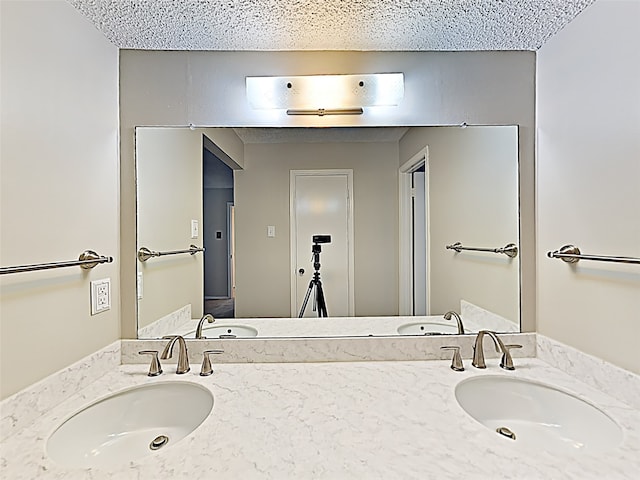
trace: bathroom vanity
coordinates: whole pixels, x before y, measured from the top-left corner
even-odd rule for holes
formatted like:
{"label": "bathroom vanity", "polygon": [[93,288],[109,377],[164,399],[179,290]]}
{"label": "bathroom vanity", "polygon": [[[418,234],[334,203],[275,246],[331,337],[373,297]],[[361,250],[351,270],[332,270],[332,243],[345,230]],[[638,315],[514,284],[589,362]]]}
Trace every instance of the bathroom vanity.
{"label": "bathroom vanity", "polygon": [[[450,370],[450,360],[370,361],[303,363],[214,363],[212,376],[199,376],[201,356],[191,347],[191,372],[176,376],[174,363],[163,362],[163,375],[147,377],[148,363],[118,365],[120,353],[132,346],[114,345],[94,358],[70,368],[84,375],[64,372],[6,400],[2,406],[2,477],[14,479],[129,479],[163,478],[358,479],[368,478],[535,479],[566,478],[585,480],[590,478],[633,479],[640,470],[640,413],[637,394],[640,383],[636,376],[579,353],[584,362],[578,363],[574,351],[537,335],[537,358],[515,358],[516,371],[501,370],[497,358],[487,358],[487,370],[473,368],[466,354],[464,372]],[[185,382],[203,387],[213,395],[213,409],[200,425],[182,439],[132,460],[114,461],[112,465],[89,468],[66,467],[49,458],[48,441],[58,426],[83,408],[124,388]],[[494,377],[543,382],[602,412],[621,433],[612,445],[571,445],[566,448],[548,448],[504,437],[475,420],[457,403],[456,388],[461,382],[480,377]],[[48,400],[66,391],[70,393],[51,409],[45,407]],[[33,416],[31,423],[21,425],[20,416]],[[606,394],[608,380],[618,399]],[[421,338],[427,349],[435,339]],[[562,370],[580,375],[589,385]],[[179,399],[171,408],[186,408]]]}

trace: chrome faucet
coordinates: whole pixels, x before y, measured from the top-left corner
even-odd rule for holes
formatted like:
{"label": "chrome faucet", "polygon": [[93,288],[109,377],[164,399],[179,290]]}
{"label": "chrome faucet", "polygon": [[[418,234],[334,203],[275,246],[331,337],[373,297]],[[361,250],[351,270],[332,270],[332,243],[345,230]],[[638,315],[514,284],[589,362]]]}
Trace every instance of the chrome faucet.
{"label": "chrome faucet", "polygon": [[197,326],[197,328],[195,334],[195,339],[202,339],[207,337],[203,337],[202,333],[203,325],[205,320],[209,322],[207,323],[212,323],[216,320],[215,319],[211,314],[205,314],[200,320]]}
{"label": "chrome faucet", "polygon": [[474,367],[484,369],[486,366],[483,348],[483,339],[485,334],[489,336],[493,341],[497,352],[502,352],[502,357],[500,363],[500,367],[507,370],[515,370],[512,357],[509,350],[512,348],[521,348],[523,345],[505,345],[495,332],[486,330],[482,330],[478,332],[473,349],[474,352],[472,364]]}
{"label": "chrome faucet", "polygon": [[452,316],[455,317],[457,324],[458,332],[456,333],[460,334],[464,334],[464,327],[461,319],[459,315],[454,311],[448,311],[448,312],[444,314],[444,319],[449,320],[451,320]]}
{"label": "chrome faucet", "polygon": [[164,336],[163,339],[168,339],[170,340],[166,346],[161,356],[161,359],[165,359],[172,358],[172,353],[173,347],[177,340],[179,347],[176,374],[183,374],[189,372],[190,368],[186,343],[182,336],[177,335],[175,336]]}

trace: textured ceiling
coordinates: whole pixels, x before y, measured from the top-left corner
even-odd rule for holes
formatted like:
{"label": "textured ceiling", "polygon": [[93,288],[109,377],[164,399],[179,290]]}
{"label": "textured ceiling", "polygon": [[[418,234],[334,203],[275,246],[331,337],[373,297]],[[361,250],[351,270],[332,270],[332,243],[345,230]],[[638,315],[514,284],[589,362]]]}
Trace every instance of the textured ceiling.
{"label": "textured ceiling", "polygon": [[595,0],[286,0],[68,0],[118,47],[127,49],[178,50],[280,51],[295,50],[444,51],[503,50],[536,50]]}

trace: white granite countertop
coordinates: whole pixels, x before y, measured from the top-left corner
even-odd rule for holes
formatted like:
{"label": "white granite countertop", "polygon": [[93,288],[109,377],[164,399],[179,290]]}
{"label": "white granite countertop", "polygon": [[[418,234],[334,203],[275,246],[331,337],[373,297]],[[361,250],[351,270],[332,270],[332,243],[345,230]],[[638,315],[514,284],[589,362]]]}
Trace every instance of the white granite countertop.
{"label": "white granite countertop", "polygon": [[[322,363],[214,364],[215,373],[208,377],[199,377],[199,365],[192,365],[192,371],[185,375],[174,375],[172,365],[165,365],[165,374],[155,378],[146,377],[147,365],[124,365],[114,369],[2,443],[0,471],[4,478],[11,479],[226,479],[456,479],[637,479],[640,471],[640,411],[582,383],[539,359],[516,359],[517,371],[507,372],[499,368],[494,358],[483,372],[474,368],[465,359],[466,371],[458,373],[449,369],[449,361]],[[107,470],[97,469],[68,469],[55,464],[45,453],[46,439],[61,422],[86,405],[108,394],[130,386],[168,381],[186,381],[204,385],[213,392],[215,400],[212,412],[199,428],[182,440],[136,461]],[[605,452],[564,454],[552,451],[532,450],[500,436],[476,422],[461,409],[454,397],[454,386],[462,380],[476,375],[507,375],[542,381],[573,393],[602,409],[625,430],[622,445]]]}

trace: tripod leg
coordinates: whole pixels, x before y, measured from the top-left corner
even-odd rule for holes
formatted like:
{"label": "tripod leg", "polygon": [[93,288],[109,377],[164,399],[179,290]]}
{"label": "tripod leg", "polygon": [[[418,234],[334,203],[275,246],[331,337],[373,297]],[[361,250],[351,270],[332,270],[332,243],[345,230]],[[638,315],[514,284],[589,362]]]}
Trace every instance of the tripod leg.
{"label": "tripod leg", "polygon": [[311,280],[302,305],[299,313],[298,318],[302,318],[304,315],[305,310],[314,284],[313,280]]}
{"label": "tripod leg", "polygon": [[322,286],[322,283],[319,279],[316,286],[317,293],[316,291],[317,299],[318,317],[328,317],[328,315],[325,298]]}

